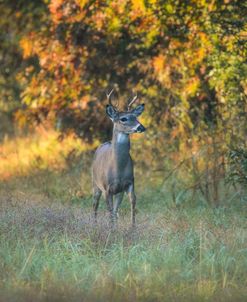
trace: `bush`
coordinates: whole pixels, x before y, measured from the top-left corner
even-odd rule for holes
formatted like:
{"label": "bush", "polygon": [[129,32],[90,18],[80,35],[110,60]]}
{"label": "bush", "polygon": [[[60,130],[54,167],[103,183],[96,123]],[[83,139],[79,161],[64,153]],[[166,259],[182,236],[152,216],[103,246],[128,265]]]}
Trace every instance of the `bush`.
{"label": "bush", "polygon": [[229,162],[229,170],[228,179],[231,183],[236,184],[240,184],[244,186],[245,188],[247,185],[247,149],[243,147],[239,147],[241,148],[236,148],[229,151],[229,156],[228,154]]}

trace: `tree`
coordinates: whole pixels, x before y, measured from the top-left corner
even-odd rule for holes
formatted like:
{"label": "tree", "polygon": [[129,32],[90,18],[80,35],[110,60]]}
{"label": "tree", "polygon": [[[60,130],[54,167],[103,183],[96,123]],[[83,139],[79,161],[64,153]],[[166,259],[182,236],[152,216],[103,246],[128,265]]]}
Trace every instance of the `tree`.
{"label": "tree", "polygon": [[113,1],[71,1],[53,0],[49,5],[50,20],[44,30],[35,32],[23,38],[21,42],[25,59],[31,56],[39,58],[40,71],[34,74],[30,67],[26,70],[27,84],[22,98],[29,117],[33,117],[38,121],[48,118],[64,131],[72,129],[85,139],[90,139],[103,128],[108,136],[110,124],[106,124],[102,113],[106,91],[115,85],[126,102],[132,90],[137,91],[139,95],[148,99],[148,109],[153,117],[152,124],[155,128],[162,122],[163,128],[168,129],[171,136],[185,139],[198,132],[206,130],[213,126],[228,122],[227,112],[230,106],[235,107],[230,111],[244,112],[244,93],[246,69],[243,65],[246,50],[243,44],[244,23],[243,4],[239,1],[219,1],[208,3],[201,1]]}

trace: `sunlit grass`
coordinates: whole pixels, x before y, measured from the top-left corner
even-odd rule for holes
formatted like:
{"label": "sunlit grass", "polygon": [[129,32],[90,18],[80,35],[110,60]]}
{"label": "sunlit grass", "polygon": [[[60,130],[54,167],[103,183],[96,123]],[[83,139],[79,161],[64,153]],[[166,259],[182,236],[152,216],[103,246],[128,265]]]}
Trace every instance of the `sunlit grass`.
{"label": "sunlit grass", "polygon": [[0,144],[0,180],[6,180],[11,178],[11,177],[26,176],[36,170],[44,170],[46,169],[61,170],[66,167],[66,158],[71,155],[75,156],[80,154],[81,152],[95,148],[97,141],[95,144],[91,145],[84,143],[79,139],[72,136],[68,136],[61,141],[58,140],[59,134],[53,130],[41,131],[32,135],[12,138],[10,139],[6,138],[3,143]]}

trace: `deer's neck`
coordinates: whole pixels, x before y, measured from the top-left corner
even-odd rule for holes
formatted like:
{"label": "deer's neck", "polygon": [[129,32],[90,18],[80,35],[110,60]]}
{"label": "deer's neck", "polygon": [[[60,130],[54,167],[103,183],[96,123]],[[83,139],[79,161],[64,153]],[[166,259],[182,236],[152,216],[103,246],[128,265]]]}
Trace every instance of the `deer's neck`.
{"label": "deer's neck", "polygon": [[122,132],[120,132],[115,129],[113,131],[112,145],[113,159],[118,169],[124,169],[124,168],[126,164],[129,160],[130,142],[129,135]]}

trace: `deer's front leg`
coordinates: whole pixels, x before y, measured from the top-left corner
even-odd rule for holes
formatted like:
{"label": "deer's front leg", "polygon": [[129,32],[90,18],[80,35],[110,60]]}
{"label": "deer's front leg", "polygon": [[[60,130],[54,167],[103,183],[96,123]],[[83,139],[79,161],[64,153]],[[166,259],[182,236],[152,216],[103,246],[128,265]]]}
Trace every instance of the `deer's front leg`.
{"label": "deer's front leg", "polygon": [[122,192],[117,194],[116,193],[114,206],[113,210],[115,219],[117,220],[118,216],[118,210],[121,203],[123,199],[124,192]]}
{"label": "deer's front leg", "polygon": [[128,197],[131,204],[131,220],[132,226],[135,226],[135,212],[136,200],[136,196],[134,190],[134,184],[131,184],[128,189],[127,192]]}
{"label": "deer's front leg", "polygon": [[107,208],[109,212],[110,216],[110,221],[113,226],[114,224],[114,220],[113,205],[113,195],[109,193],[106,196],[106,200]]}

